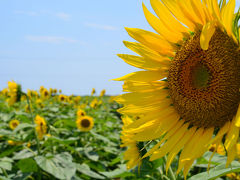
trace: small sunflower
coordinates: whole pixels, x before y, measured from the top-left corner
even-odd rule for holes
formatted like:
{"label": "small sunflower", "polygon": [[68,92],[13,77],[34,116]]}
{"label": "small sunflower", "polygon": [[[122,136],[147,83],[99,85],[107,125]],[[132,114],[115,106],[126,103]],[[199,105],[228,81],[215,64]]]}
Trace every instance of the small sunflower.
{"label": "small sunflower", "polygon": [[93,118],[89,116],[80,116],[82,117],[78,117],[76,121],[77,128],[82,131],[89,131],[93,128],[94,124]]}
{"label": "small sunflower", "polygon": [[45,87],[41,92],[41,97],[44,99],[48,99],[50,97],[50,93]]}
{"label": "small sunflower", "polygon": [[77,113],[77,117],[79,117],[86,116],[86,112],[84,110],[80,109],[78,109]]}
{"label": "small sunflower", "polygon": [[124,160],[128,161],[127,162],[127,168],[130,169],[136,166],[141,164],[141,156],[140,151],[137,144],[137,141],[132,139],[132,134],[125,131],[126,127],[133,122],[132,119],[126,116],[122,118],[123,124],[122,130],[123,129],[121,137],[122,143],[121,147],[127,147],[127,149],[124,153]]}
{"label": "small sunflower", "polygon": [[21,86],[16,83],[17,82],[11,81],[13,82],[9,81],[8,84],[9,94],[8,92],[9,98],[8,97],[7,101],[10,106],[12,105],[16,102],[20,101],[21,99],[21,94],[22,94],[21,90]]}
{"label": "small sunflower", "polygon": [[92,88],[91,95],[92,97],[96,92],[95,88]]}
{"label": "small sunflower", "polygon": [[75,104],[79,104],[80,100],[81,100],[81,96],[75,96],[73,99],[73,100]]}
{"label": "small sunflower", "polygon": [[44,105],[41,99],[37,99],[36,102],[37,107],[39,108],[43,108],[44,106]]}
{"label": "small sunflower", "polygon": [[42,140],[44,135],[46,135],[47,131],[47,125],[44,118],[38,115],[35,117],[35,119],[36,129],[35,127],[38,137],[39,140]]}
{"label": "small sunflower", "polygon": [[106,92],[106,90],[104,88],[100,93],[100,97],[104,96]]}
{"label": "small sunflower", "polygon": [[92,108],[96,108],[98,105],[98,100],[96,98],[92,100],[90,104],[91,109]]}
{"label": "small sunflower", "polygon": [[10,129],[14,130],[20,123],[18,120],[14,119],[15,120],[11,120],[9,123],[9,125]]}
{"label": "small sunflower", "polygon": [[58,97],[59,101],[64,102],[68,99],[67,98],[66,95],[60,94]]}
{"label": "small sunflower", "polygon": [[56,94],[57,94],[57,89],[53,89],[53,93]]}
{"label": "small sunflower", "polygon": [[238,141],[240,122],[240,110],[239,106],[240,98],[240,61],[238,15],[234,14],[235,0],[223,1],[219,5],[217,0],[150,0],[151,5],[157,16],[153,15],[143,3],[143,11],[148,22],[157,33],[135,28],[126,28],[128,34],[138,42],[124,42],[125,46],[141,56],[123,54],[119,55],[125,62],[143,70],[126,75],[115,80],[124,81],[123,90],[128,93],[116,97],[116,101],[124,105],[118,112],[131,117],[137,116],[141,117],[129,125],[125,131],[132,134],[132,139],[141,142],[157,140],[157,144],[146,153],[143,158],[150,156],[150,160],[158,159],[168,154],[166,169],[168,169],[175,156],[180,152],[178,172],[183,171],[185,179],[194,160],[202,155],[209,148],[210,144],[217,144],[224,143],[228,155],[226,167],[232,162],[237,154],[236,145]]}

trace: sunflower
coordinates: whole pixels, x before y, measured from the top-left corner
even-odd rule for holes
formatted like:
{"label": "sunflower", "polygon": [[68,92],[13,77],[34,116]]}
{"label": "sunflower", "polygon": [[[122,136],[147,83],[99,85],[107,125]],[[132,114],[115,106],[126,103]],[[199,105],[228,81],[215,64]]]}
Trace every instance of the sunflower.
{"label": "sunflower", "polygon": [[106,92],[106,90],[104,88],[100,93],[100,97],[104,96]]}
{"label": "sunflower", "polygon": [[92,88],[91,95],[92,97],[96,92],[95,88]]}
{"label": "sunflower", "polygon": [[77,117],[79,117],[86,116],[86,112],[84,110],[80,109],[78,109],[77,113]]}
{"label": "sunflower", "polygon": [[45,87],[42,91],[41,89],[41,97],[44,99],[48,99],[50,97],[50,93]]}
{"label": "sunflower", "polygon": [[78,117],[76,121],[77,128],[82,131],[89,131],[93,128],[94,122],[92,117],[88,116],[80,116],[82,117]]}
{"label": "sunflower", "polygon": [[44,107],[44,105],[41,99],[37,99],[36,102],[37,107],[42,108]]}
{"label": "sunflower", "polygon": [[80,100],[81,100],[81,96],[75,96],[73,99],[73,100],[75,104],[79,104]]}
{"label": "sunflower", "polygon": [[58,96],[59,101],[63,102],[67,100],[67,97],[65,95],[61,94]]}
{"label": "sunflower", "polygon": [[92,108],[96,108],[99,104],[98,105],[99,101],[95,98],[91,101],[90,106]]}
{"label": "sunflower", "polygon": [[20,123],[18,120],[14,119],[15,120],[11,120],[9,123],[9,125],[10,129],[14,130]]}
{"label": "sunflower", "polygon": [[8,97],[7,101],[10,106],[14,104],[16,102],[20,101],[21,99],[21,86],[16,83],[17,82],[11,81],[13,82],[9,81],[8,84],[9,94],[8,92],[9,98]]}
{"label": "sunflower", "polygon": [[127,132],[127,130],[125,133],[125,128],[130,124],[132,123],[132,119],[126,116],[122,118],[123,124],[122,130],[123,129],[121,137],[122,143],[121,147],[127,147],[127,149],[124,153],[124,160],[128,161],[127,164],[127,168],[130,169],[136,166],[141,164],[141,158],[140,151],[137,144],[137,141],[132,139],[132,134]]}
{"label": "sunflower", "polygon": [[124,105],[118,112],[131,117],[137,116],[141,117],[126,127],[125,132],[132,133],[132,139],[141,142],[155,140],[159,142],[145,154],[143,158],[150,156],[150,160],[158,159],[168,154],[166,166],[168,169],[175,156],[181,151],[179,159],[178,172],[182,170],[185,178],[194,160],[208,150],[210,144],[219,144],[224,143],[228,155],[226,166],[230,164],[236,155],[236,145],[239,137],[240,117],[239,103],[240,99],[240,65],[239,36],[238,20],[239,14],[234,14],[235,0],[223,1],[219,4],[217,0],[150,0],[151,5],[157,16],[153,15],[143,3],[143,11],[148,22],[157,33],[135,28],[126,28],[128,34],[138,42],[124,42],[125,46],[141,56],[123,54],[117,55],[127,63],[143,70],[126,75],[115,80],[124,81],[123,91],[128,92],[117,97],[116,101]]}
{"label": "sunflower", "polygon": [[44,135],[47,133],[47,125],[44,118],[38,115],[35,117],[35,121],[36,127],[35,127],[37,134],[39,140],[42,140]]}

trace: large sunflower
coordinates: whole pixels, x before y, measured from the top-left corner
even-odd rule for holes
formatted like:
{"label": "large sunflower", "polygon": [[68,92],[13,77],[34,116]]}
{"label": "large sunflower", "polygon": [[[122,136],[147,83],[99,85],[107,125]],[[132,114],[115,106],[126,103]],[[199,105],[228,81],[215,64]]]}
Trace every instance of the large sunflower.
{"label": "large sunflower", "polygon": [[185,178],[195,159],[201,156],[213,144],[219,145],[224,142],[228,157],[226,165],[228,166],[235,157],[236,153],[236,145],[239,137],[240,117],[240,108],[238,108],[240,100],[240,60],[238,20],[238,15],[234,14],[235,4],[235,0],[229,0],[227,4],[225,0],[220,3],[216,0],[150,0],[153,9],[157,16],[153,15],[143,4],[143,8],[146,18],[149,23],[157,33],[134,28],[126,28],[128,34],[138,42],[124,42],[124,45],[141,56],[137,56],[124,54],[119,55],[125,62],[136,67],[145,70],[132,73],[115,80],[124,81],[123,91],[128,92],[117,97],[115,100],[125,106],[118,111],[130,117],[140,117],[126,127],[124,131],[132,134],[131,139],[140,142],[145,141],[158,140],[158,143],[145,154],[143,158],[150,156],[150,160],[154,160],[162,157],[168,153],[168,159],[166,165],[168,169],[175,156],[181,151],[179,161],[178,172],[183,169]]}

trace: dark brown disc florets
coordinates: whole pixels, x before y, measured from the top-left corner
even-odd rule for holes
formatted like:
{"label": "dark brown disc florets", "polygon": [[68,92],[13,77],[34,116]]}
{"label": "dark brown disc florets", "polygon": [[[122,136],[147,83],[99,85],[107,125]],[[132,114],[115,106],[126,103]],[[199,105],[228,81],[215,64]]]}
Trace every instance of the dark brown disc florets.
{"label": "dark brown disc florets", "polygon": [[173,105],[182,118],[194,126],[206,128],[213,127],[222,127],[227,121],[231,121],[236,113],[240,99],[240,94],[239,90],[240,86],[240,55],[239,46],[225,33],[218,29],[217,28],[211,39],[208,50],[202,50],[200,46],[200,33],[196,33],[193,37],[185,42],[182,47],[178,50],[169,70],[169,74],[168,78],[170,95],[173,101]]}

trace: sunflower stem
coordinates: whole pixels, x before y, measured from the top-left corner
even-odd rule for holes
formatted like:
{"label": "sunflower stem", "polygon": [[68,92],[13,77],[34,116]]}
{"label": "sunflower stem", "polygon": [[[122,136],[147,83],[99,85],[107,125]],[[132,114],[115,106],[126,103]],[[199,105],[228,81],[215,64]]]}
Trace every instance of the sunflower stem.
{"label": "sunflower stem", "polygon": [[[170,180],[176,180],[176,178],[173,171],[171,167],[171,164],[169,167],[168,173],[169,171],[169,173],[170,178],[169,176]],[[166,164],[167,160],[166,156],[163,157],[163,158],[163,159]],[[166,171],[166,173],[167,173],[167,172]]]}
{"label": "sunflower stem", "polygon": [[[29,107],[30,116],[31,116],[33,126],[35,124],[34,121],[33,113],[32,112],[31,105],[28,95],[25,93],[22,94],[25,95],[27,100],[27,103]],[[40,155],[40,145],[36,130],[34,129],[36,141],[37,141],[37,154]],[[41,180],[41,172],[40,168],[38,168],[37,179],[40,180]]]}
{"label": "sunflower stem", "polygon": [[2,171],[5,177],[8,178],[8,175],[5,169],[1,168]]}
{"label": "sunflower stem", "polygon": [[[32,112],[31,105],[28,95],[24,93],[25,97],[26,96],[28,107],[29,105],[29,110],[31,117],[33,126],[35,124],[34,121],[33,113]],[[36,131],[35,130],[35,135],[37,143],[37,147],[38,155],[40,155],[40,146],[39,139],[38,139]]]}

